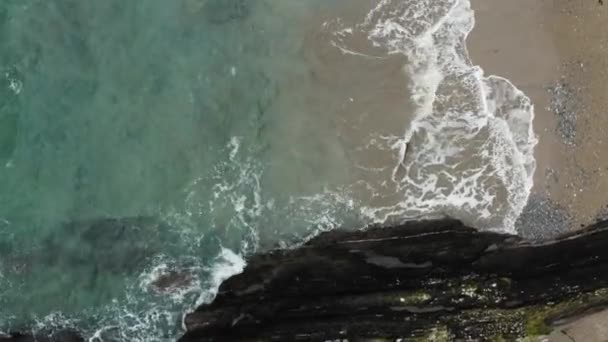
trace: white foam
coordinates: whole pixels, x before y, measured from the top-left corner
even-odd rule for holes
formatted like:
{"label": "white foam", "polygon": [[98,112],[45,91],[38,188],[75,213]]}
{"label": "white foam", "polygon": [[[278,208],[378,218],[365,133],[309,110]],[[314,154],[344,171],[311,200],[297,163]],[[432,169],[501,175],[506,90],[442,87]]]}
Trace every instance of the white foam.
{"label": "white foam", "polygon": [[119,341],[142,342],[163,342],[174,341],[178,336],[169,337],[168,330],[175,325],[176,319],[176,313],[165,309],[154,306],[150,306],[143,310],[133,310],[128,306],[116,303],[107,308],[106,315],[114,315],[106,319],[110,322],[100,327],[88,334],[87,342],[102,342]]}
{"label": "white foam", "polygon": [[71,317],[67,317],[64,313],[60,312],[53,312],[43,317],[39,317],[34,319],[34,323],[32,327],[32,333],[36,334],[38,333],[72,328],[78,326],[79,320]]}
{"label": "white foam", "polygon": [[[164,258],[160,258],[153,267],[141,273],[139,277],[139,287],[143,292],[154,293],[159,296],[167,297],[173,302],[178,304],[184,302],[187,295],[200,292],[201,284],[200,279],[196,276],[201,270],[197,267],[183,267],[177,266],[175,262],[169,261]],[[184,277],[182,282],[171,285],[166,289],[156,289],[154,284],[162,277],[171,274],[180,274]]]}
{"label": "white foam", "polygon": [[[468,0],[382,0],[369,13],[362,24],[355,27],[354,31],[365,32],[376,47],[384,48],[388,54],[404,54],[407,58],[406,72],[409,77],[411,99],[417,109],[402,136],[384,136],[388,148],[394,151],[397,160],[391,176],[395,191],[403,200],[383,206],[367,206],[362,209],[363,214],[379,224],[391,219],[412,219],[450,215],[480,228],[514,232],[514,225],[526,202],[532,186],[535,163],[533,151],[537,141],[532,128],[534,112],[530,99],[506,79],[495,76],[485,77],[481,68],[471,63],[465,44],[466,39],[474,26],[474,13]],[[354,30],[341,28],[337,42],[344,43],[344,36]],[[348,46],[342,44],[341,51],[348,51]]]}
{"label": "white foam", "polygon": [[230,161],[234,161],[239,151],[240,146],[241,142],[241,138],[236,136],[232,136],[228,144],[228,146],[230,150],[229,155]]}
{"label": "white foam", "polygon": [[23,89],[23,85],[22,81],[14,77],[8,72],[7,73],[6,71],[5,76],[8,81],[8,87],[15,95],[19,95]]}
{"label": "white foam", "polygon": [[206,290],[203,291],[196,302],[196,306],[202,305],[204,303],[210,303],[216,296],[222,282],[232,276],[241,273],[247,264],[242,255],[236,253],[229,249],[222,247],[220,253],[216,258],[210,271],[209,281]]}

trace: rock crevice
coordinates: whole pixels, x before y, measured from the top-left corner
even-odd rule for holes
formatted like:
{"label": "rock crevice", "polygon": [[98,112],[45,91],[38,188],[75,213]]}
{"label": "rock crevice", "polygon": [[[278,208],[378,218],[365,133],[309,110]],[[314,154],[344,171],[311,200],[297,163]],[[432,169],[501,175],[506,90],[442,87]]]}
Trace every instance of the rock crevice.
{"label": "rock crevice", "polygon": [[274,251],[252,257],[244,272],[224,281],[214,302],[200,307],[185,317],[187,331],[180,341],[320,341],[342,339],[404,339],[469,340],[514,339],[548,334],[552,328],[574,318],[605,308],[608,304],[608,222],[601,222],[582,231],[541,243],[527,242],[515,236],[477,231],[453,220],[414,222],[395,227],[373,228],[358,232],[336,231],[324,233],[297,249]]}

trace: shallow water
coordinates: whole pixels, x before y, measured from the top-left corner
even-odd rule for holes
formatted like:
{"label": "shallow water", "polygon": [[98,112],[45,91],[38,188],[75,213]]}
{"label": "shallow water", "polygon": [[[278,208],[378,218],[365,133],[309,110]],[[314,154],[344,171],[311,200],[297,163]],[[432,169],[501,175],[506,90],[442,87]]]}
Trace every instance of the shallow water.
{"label": "shallow water", "polygon": [[[390,223],[416,218],[451,215],[483,229],[511,230],[528,196],[534,169],[531,103],[506,79],[487,77],[469,61],[463,41],[474,24],[468,0],[332,1],[227,0],[131,1],[26,0],[0,3],[0,163],[0,330],[38,325],[69,324],[88,330],[92,341],[164,341],[179,333],[181,314],[198,303],[210,300],[222,279],[244,267],[243,257],[257,250],[290,245],[326,229]],[[153,283],[169,274],[181,274],[179,287],[155,292]],[[109,218],[126,218],[120,221],[102,221]]]}

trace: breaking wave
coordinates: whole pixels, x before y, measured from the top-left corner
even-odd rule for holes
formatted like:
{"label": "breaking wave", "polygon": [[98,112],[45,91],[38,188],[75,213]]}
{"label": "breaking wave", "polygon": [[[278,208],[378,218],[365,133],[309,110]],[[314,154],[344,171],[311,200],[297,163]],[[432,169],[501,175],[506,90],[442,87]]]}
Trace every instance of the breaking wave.
{"label": "breaking wave", "polygon": [[354,51],[349,45],[349,37],[362,30],[376,46],[386,50],[388,54],[404,54],[408,62],[403,70],[410,80],[411,99],[415,105],[415,112],[410,122],[404,125],[404,135],[383,136],[384,149],[393,151],[397,157],[391,173],[392,191],[399,195],[397,200],[381,206],[368,206],[363,213],[374,222],[379,223],[424,217],[447,216],[458,218],[475,227],[515,233],[515,221],[522,211],[532,188],[535,165],[533,150],[537,141],[532,128],[534,112],[530,99],[506,79],[496,76],[484,76],[483,70],[469,59],[465,42],[474,25],[474,14],[468,0],[382,0],[367,16],[364,23],[336,31],[334,43],[344,51]]}
{"label": "breaking wave", "polygon": [[[520,215],[530,193],[535,165],[533,151],[537,141],[532,128],[534,109],[530,99],[505,78],[489,76],[467,56],[466,40],[475,23],[469,0],[382,0],[354,23],[336,17],[314,28],[329,34],[328,47],[351,58],[381,62],[397,55],[405,59],[400,71],[407,88],[397,96],[410,99],[412,114],[405,108],[390,125],[399,127],[398,132],[352,128],[365,120],[350,114],[335,118],[322,111],[318,117],[293,119],[307,112],[285,113],[295,105],[289,101],[273,108],[273,101],[294,95],[306,111],[314,101],[308,98],[324,89],[307,93],[291,80],[276,85],[264,72],[289,70],[297,81],[305,76],[317,81],[322,76],[306,69],[306,63],[275,66],[270,57],[281,52],[288,63],[305,49],[272,51],[280,41],[265,42],[270,20],[306,5],[261,6],[230,6],[202,32],[217,34],[207,42],[213,49],[190,50],[195,45],[181,42],[193,64],[207,58],[205,68],[188,81],[195,85],[187,91],[164,90],[161,80],[149,79],[147,70],[137,74],[166,99],[187,113],[188,122],[160,111],[153,113],[160,124],[148,127],[148,116],[128,121],[127,140],[114,139],[132,148],[123,159],[124,169],[111,169],[122,182],[125,172],[138,182],[147,183],[139,175],[144,173],[166,187],[142,192],[142,206],[132,205],[137,214],[151,212],[161,217],[179,238],[180,243],[163,245],[166,253],[148,260],[147,267],[126,282],[125,296],[83,313],[78,319],[60,312],[34,317],[37,329],[77,327],[88,333],[89,342],[132,341],[171,341],[182,332],[183,313],[214,298],[222,281],[244,269],[247,256],[259,250],[290,247],[322,231],[343,227],[396,223],[411,219],[452,216],[476,227],[515,233],[515,219]],[[179,23],[194,20],[205,2],[189,1],[187,6],[174,9]],[[103,202],[90,193],[85,202],[93,213],[106,204],[109,212],[131,213],[104,196]],[[167,155],[142,157],[139,172],[128,157],[135,151],[147,151],[150,142]],[[155,167],[175,158],[180,153],[180,170],[187,170],[176,176]],[[11,76],[10,89],[17,97],[28,93],[28,84]],[[180,193],[171,195],[172,203],[149,207],[148,201],[161,197],[163,189]],[[13,285],[0,260],[0,294]],[[174,85],[184,78],[181,60],[171,65]],[[98,190],[79,167],[80,188]],[[0,327],[11,327],[18,318],[0,313]],[[385,155],[388,164],[377,166],[362,157]],[[196,35],[174,23],[165,28],[174,34]],[[321,142],[339,123],[350,129]],[[346,104],[329,102],[337,108],[357,105],[358,98],[346,97]],[[246,45],[238,42],[244,29],[255,31]],[[223,36],[229,33],[235,42],[223,50]],[[121,203],[131,202],[118,181]],[[324,173],[318,175],[317,165],[333,164]],[[249,52],[257,58],[245,59],[252,66],[238,64]],[[166,44],[163,33],[154,32],[151,37]],[[0,222],[0,234],[9,231],[10,223]],[[335,184],[323,181],[326,174],[340,180]],[[70,137],[61,137],[62,122],[55,133],[67,144]],[[175,128],[153,130],[168,122]],[[158,11],[159,21],[168,20],[164,11]],[[179,142],[164,149],[165,139]],[[241,19],[245,24],[221,26]],[[385,114],[379,111],[364,114],[379,117]],[[221,9],[221,0],[208,2]],[[257,21],[247,18],[258,15],[265,19]],[[143,111],[150,111],[156,109],[146,104]],[[151,94],[141,93],[142,102]],[[108,118],[107,127],[112,128],[113,120]],[[210,50],[219,56],[208,57]],[[257,48],[265,52],[259,58]],[[344,170],[347,161],[352,169]],[[365,89],[376,89],[376,83]],[[321,155],[312,161],[310,155]]]}

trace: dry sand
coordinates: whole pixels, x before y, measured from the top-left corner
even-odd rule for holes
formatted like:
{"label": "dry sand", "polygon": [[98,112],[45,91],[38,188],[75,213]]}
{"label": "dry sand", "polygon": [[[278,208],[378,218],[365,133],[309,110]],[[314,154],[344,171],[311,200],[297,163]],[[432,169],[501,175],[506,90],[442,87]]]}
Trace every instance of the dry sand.
{"label": "dry sand", "polygon": [[[533,191],[529,205],[520,222],[522,234],[531,237],[543,237],[580,225],[589,224],[608,213],[608,32],[608,4],[603,6],[596,0],[472,0],[476,12],[477,24],[468,41],[472,59],[488,73],[507,77],[532,98],[536,108],[535,130],[539,138],[536,154],[538,164]],[[547,223],[554,229],[551,233],[546,231]]]}

